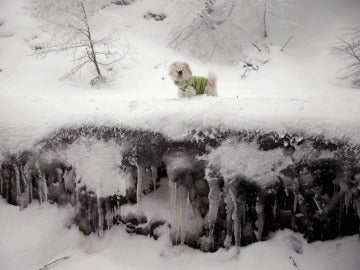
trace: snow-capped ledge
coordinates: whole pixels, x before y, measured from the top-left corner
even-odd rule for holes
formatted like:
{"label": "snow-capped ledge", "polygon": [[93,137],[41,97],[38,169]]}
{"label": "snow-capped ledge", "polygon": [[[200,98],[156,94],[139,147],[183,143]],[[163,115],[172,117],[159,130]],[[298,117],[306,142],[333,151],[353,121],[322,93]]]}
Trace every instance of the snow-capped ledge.
{"label": "snow-capped ledge", "polygon": [[358,104],[360,92],[353,95],[345,95],[342,99],[336,98],[311,97],[300,99],[284,97],[242,97],[235,99],[216,97],[200,97],[180,100],[172,99],[150,100],[125,100],[113,94],[98,96],[96,91],[83,96],[75,96],[68,97],[53,95],[31,97],[25,96],[0,96],[0,148],[14,152],[30,148],[40,140],[49,134],[62,127],[77,126],[100,126],[104,125],[157,132],[175,140],[183,140],[194,130],[233,130],[256,131],[264,133],[275,132],[281,134],[301,134],[309,136],[319,136],[329,140],[340,140],[356,144],[360,144],[360,108]]}

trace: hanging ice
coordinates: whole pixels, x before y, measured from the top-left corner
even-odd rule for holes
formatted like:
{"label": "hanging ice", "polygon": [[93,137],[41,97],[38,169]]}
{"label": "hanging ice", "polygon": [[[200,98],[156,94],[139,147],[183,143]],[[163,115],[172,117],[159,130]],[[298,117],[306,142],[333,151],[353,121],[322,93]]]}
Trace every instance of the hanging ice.
{"label": "hanging ice", "polygon": [[[191,227],[192,234],[198,234],[198,220],[192,207],[190,207],[189,190],[194,180],[191,174],[196,163],[195,159],[193,154],[181,151],[174,151],[166,154],[163,159],[166,165],[167,174],[169,179],[170,197],[170,221],[172,238],[175,239],[176,244],[183,243],[189,230],[187,227]],[[188,224],[191,220],[192,224]],[[188,216],[191,215],[191,218]]]}
{"label": "hanging ice", "polygon": [[257,221],[255,222],[256,228],[257,226],[257,231],[255,231],[255,234],[258,241],[260,241],[262,238],[263,230],[265,221],[264,212],[264,207],[259,197],[258,196],[256,204],[255,209],[257,213]]}
{"label": "hanging ice", "polygon": [[39,200],[40,204],[47,201],[48,197],[48,191],[46,181],[46,179],[43,173],[40,168],[38,160],[35,165],[37,172],[38,175],[37,184]]}
{"label": "hanging ice", "polygon": [[170,218],[169,218],[171,226],[171,233],[172,237],[175,241],[176,245],[180,244],[184,244],[186,236],[187,229],[187,225],[189,209],[190,202],[189,199],[189,194],[185,187],[179,184],[180,183],[175,183],[169,180],[170,198]]}
{"label": "hanging ice", "polygon": [[145,167],[139,164],[137,164],[137,189],[136,193],[137,203],[140,207],[141,203],[141,200],[143,188],[143,184],[146,178],[146,172]]}
{"label": "hanging ice", "polygon": [[232,242],[233,226],[233,216],[234,206],[232,198],[230,193],[230,189],[229,185],[226,185],[225,188],[225,194],[226,212],[226,216],[227,230],[226,237],[224,243],[225,248],[229,248],[230,247]]}
{"label": "hanging ice", "polygon": [[28,164],[25,164],[23,171],[23,176],[24,174],[25,181],[27,184],[26,186],[28,195],[28,199],[29,203],[31,203],[33,199],[33,190],[31,176],[31,172],[29,168]]}
{"label": "hanging ice", "polygon": [[71,192],[69,193],[74,193],[75,191],[76,184],[76,180],[75,169],[73,168],[69,169],[71,170],[66,170],[63,175],[64,180],[64,184],[66,191]]}
{"label": "hanging ice", "polygon": [[158,175],[157,171],[157,167],[155,166],[151,166],[151,173],[153,184],[154,190],[155,192],[156,188],[157,183],[156,183]]}
{"label": "hanging ice", "polygon": [[96,199],[97,209],[97,215],[98,219],[97,226],[97,232],[99,237],[102,237],[104,232],[103,230],[104,226],[103,220],[104,222],[104,216],[102,207],[101,202],[101,192],[99,188],[98,189],[96,193],[96,195],[97,201]]}
{"label": "hanging ice", "polygon": [[207,226],[209,230],[208,235],[203,237],[200,241],[201,249],[205,251],[211,251],[214,247],[214,230],[217,219],[219,207],[221,192],[219,180],[218,176],[209,168],[207,168],[205,173],[209,186],[209,192],[208,196],[209,202],[209,210],[207,216]]}
{"label": "hanging ice", "polygon": [[233,207],[234,205],[232,217],[234,226],[234,230],[235,246],[240,247],[241,237],[241,217],[242,203],[241,199],[237,198],[237,194],[234,189],[230,188],[229,190],[230,196],[233,202]]}
{"label": "hanging ice", "polygon": [[20,204],[20,197],[21,193],[20,182],[20,174],[19,167],[17,166],[14,167],[15,174],[15,178],[16,192],[16,199],[18,204]]}

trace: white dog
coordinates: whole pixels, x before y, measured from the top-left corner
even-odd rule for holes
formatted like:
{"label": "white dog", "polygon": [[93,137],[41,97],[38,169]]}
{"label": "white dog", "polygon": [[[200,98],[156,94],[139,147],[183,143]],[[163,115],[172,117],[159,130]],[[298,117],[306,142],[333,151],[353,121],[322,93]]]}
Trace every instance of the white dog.
{"label": "white dog", "polygon": [[178,88],[178,94],[180,98],[185,97],[192,97],[196,95],[204,94],[208,96],[217,96],[217,86],[216,88],[217,78],[214,73],[209,73],[207,78],[197,76],[193,76],[190,68],[188,64],[184,62],[175,62],[170,66],[169,70],[169,74]]}

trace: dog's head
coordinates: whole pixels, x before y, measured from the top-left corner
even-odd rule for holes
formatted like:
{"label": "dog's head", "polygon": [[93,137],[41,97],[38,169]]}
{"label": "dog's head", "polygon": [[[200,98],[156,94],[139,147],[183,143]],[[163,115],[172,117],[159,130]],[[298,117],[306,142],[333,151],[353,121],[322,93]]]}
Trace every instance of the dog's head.
{"label": "dog's head", "polygon": [[190,67],[187,63],[183,62],[175,62],[170,66],[169,70],[169,74],[171,78],[172,78],[174,82],[178,82],[189,79],[192,75],[192,73]]}

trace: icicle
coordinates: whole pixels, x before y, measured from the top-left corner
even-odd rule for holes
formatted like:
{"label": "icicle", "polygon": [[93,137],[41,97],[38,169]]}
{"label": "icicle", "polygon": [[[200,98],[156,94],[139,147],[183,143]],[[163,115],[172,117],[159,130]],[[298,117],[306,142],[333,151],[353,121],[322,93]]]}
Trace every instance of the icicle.
{"label": "icicle", "polygon": [[29,203],[31,203],[33,199],[33,191],[31,177],[30,170],[28,166],[28,164],[25,164],[23,171],[24,178],[25,178],[27,193]]}
{"label": "icicle", "polygon": [[5,198],[7,202],[9,198],[9,179],[5,179]]}
{"label": "icicle", "polygon": [[175,241],[175,245],[184,244],[186,237],[188,216],[190,204],[189,193],[184,186],[179,185],[179,183],[175,183],[169,180],[170,196],[170,213],[171,235]]}
{"label": "icicle", "polygon": [[294,197],[293,208],[293,212],[296,213],[297,211],[297,193],[295,190],[293,193]]}
{"label": "icicle", "polygon": [[5,197],[6,192],[7,194],[6,187],[6,178],[5,180],[1,173],[1,170],[0,172],[0,195],[4,196]]}
{"label": "icicle", "polygon": [[264,206],[258,196],[255,208],[257,213],[257,217],[258,217],[256,222],[255,223],[256,227],[257,225],[257,230],[255,233],[257,240],[260,241],[262,237],[264,224],[265,220],[264,213]]}
{"label": "icicle", "polygon": [[174,211],[176,208],[176,183],[175,183],[170,180],[168,182],[170,194],[170,198],[169,215],[169,219],[170,223],[172,226],[173,227],[175,223],[175,216]]}
{"label": "icicle", "polygon": [[[338,221],[337,223],[338,227],[338,231],[341,232],[341,217],[343,216],[344,208],[344,204],[343,200],[340,200],[339,205],[339,213],[337,213],[338,215]],[[346,210],[347,212],[347,209]]]}
{"label": "icicle", "polygon": [[175,183],[175,223],[175,237],[176,245],[180,244],[179,243],[178,241],[180,237],[180,227],[181,229],[180,222],[181,222],[180,219],[179,214],[181,206],[179,203],[179,184],[177,183]]}
{"label": "icicle", "polygon": [[0,195],[4,194],[3,193],[3,182],[4,182],[3,178],[1,174],[1,170],[0,173]]}
{"label": "icicle", "polygon": [[220,200],[221,190],[220,191],[219,179],[215,177],[212,177],[210,170],[207,170],[206,175],[207,180],[209,185],[209,192],[208,196],[209,204],[209,210],[207,216],[207,225],[209,229],[208,235],[202,237],[200,241],[201,249],[205,251],[209,251],[213,249],[214,249],[214,232],[215,224],[217,220],[218,213]]}
{"label": "icicle", "polygon": [[48,200],[48,190],[45,177],[43,175],[42,180],[43,191],[44,197],[43,197],[45,202],[49,201]]}
{"label": "icicle", "polygon": [[[358,196],[355,201],[353,205],[354,209],[356,212],[358,218],[360,218],[360,196]],[[359,225],[359,234],[360,232],[360,223]]]}
{"label": "icicle", "polygon": [[241,218],[240,214],[241,210],[235,193],[231,188],[230,191],[230,195],[233,202],[234,207],[233,216],[232,214],[234,230],[235,244],[236,247],[240,247],[241,235]]}
{"label": "icicle", "polygon": [[60,168],[56,168],[56,171],[57,181],[59,185],[59,187],[61,191],[66,190],[64,182],[64,177],[63,179],[64,173],[64,171]]}
{"label": "icicle", "polygon": [[88,206],[86,210],[87,212],[88,224],[88,228],[91,228],[92,219],[92,215],[91,202],[90,195],[86,195],[88,196],[88,202],[89,200]]}
{"label": "icicle", "polygon": [[181,219],[181,223],[180,230],[181,234],[180,235],[181,244],[182,246],[185,242],[186,234],[187,230],[187,226],[189,207],[190,201],[189,196],[189,192],[186,192],[185,188],[183,186],[182,189],[184,193],[185,191],[185,194],[181,194],[181,199],[182,201],[185,197],[186,202],[185,205],[186,205],[184,208],[184,204],[185,203],[181,202],[181,214],[180,212]]}
{"label": "icicle", "polygon": [[47,196],[48,192],[46,182],[46,180],[42,173],[40,173],[38,181],[38,188],[39,198],[40,204],[47,201],[48,197]]}
{"label": "icicle", "polygon": [[104,226],[103,221],[103,217],[104,217],[101,205],[100,190],[99,188],[96,193],[97,201],[97,207],[98,225],[97,232],[99,237],[102,237],[104,233],[104,229],[103,231]]}
{"label": "icicle", "polygon": [[134,188],[135,188],[136,184],[136,180],[134,176],[135,174],[135,169],[133,167],[129,166],[130,167],[126,167],[125,170],[127,172],[126,176],[127,174],[126,183],[126,187],[127,189]]}
{"label": "icicle", "polygon": [[21,204],[21,208],[26,208],[29,203],[30,200],[29,195],[29,191],[28,178],[26,173],[24,172],[25,170],[26,164],[24,167],[20,166],[20,180],[22,180],[24,188],[24,192],[21,194],[20,198]]}
{"label": "icicle", "polygon": [[214,228],[217,218],[219,208],[220,198],[220,192],[219,180],[217,179],[213,179],[209,181],[208,180],[209,186],[209,193],[208,197],[209,201],[209,210],[207,218],[208,218],[209,235],[212,239],[214,232]]}
{"label": "icicle", "polygon": [[273,216],[275,219],[277,212],[277,199],[275,194],[274,204],[273,209]]}
{"label": "icicle", "polygon": [[[110,204],[109,206],[108,200],[105,205],[105,218],[108,231],[113,225],[113,221],[114,213],[110,208]],[[116,207],[116,212],[117,212],[119,207]]]}
{"label": "icicle", "polygon": [[41,197],[41,203],[44,202],[46,202],[48,199],[48,192],[46,180],[45,176],[41,170],[39,165],[37,161],[37,167],[39,175],[38,185],[39,189],[39,197]]}
{"label": "icicle", "polygon": [[141,165],[137,164],[137,189],[136,193],[137,203],[138,206],[141,206],[142,191],[143,191],[142,187],[146,177],[146,173],[145,168]]}
{"label": "icicle", "polygon": [[177,227],[178,234],[178,238],[176,239],[180,240],[180,244],[183,245],[185,241],[186,233],[187,216],[189,203],[188,196],[188,192],[186,192],[186,188],[185,187],[178,184],[177,185],[177,210],[178,229]]}
{"label": "icicle", "polygon": [[242,212],[242,218],[241,221],[242,219],[245,223],[246,219],[246,210],[248,209],[246,204],[241,204],[241,208],[239,208]]}
{"label": "icicle", "polygon": [[70,171],[65,171],[63,175],[64,181],[65,190],[71,193],[73,193],[75,192],[76,184],[76,178],[75,169],[73,168],[71,168]]}
{"label": "icicle", "polygon": [[229,184],[228,186],[227,184],[225,187],[225,195],[226,211],[227,231],[226,237],[224,243],[225,248],[230,248],[232,242],[233,224],[233,219],[232,217],[234,209],[233,201],[231,197]]}
{"label": "icicle", "polygon": [[41,178],[39,178],[37,183],[38,189],[38,195],[40,204],[42,204],[43,200],[44,202],[42,190]]}
{"label": "icicle", "polygon": [[154,191],[156,191],[156,187],[157,183],[156,183],[158,175],[157,171],[157,167],[155,166],[151,166],[151,172],[152,178],[154,189]]}
{"label": "icicle", "polygon": [[20,183],[20,174],[19,169],[16,165],[14,168],[15,173],[16,189],[16,198],[17,204],[21,206],[20,199],[21,192]]}

